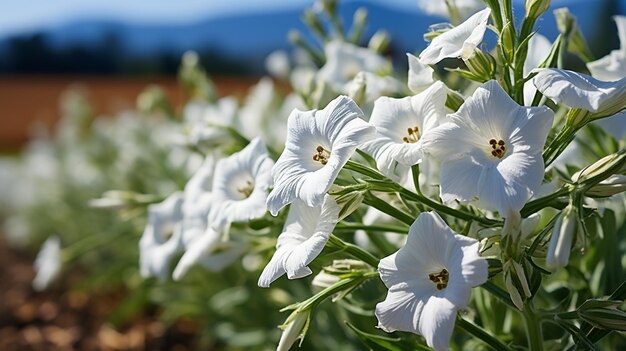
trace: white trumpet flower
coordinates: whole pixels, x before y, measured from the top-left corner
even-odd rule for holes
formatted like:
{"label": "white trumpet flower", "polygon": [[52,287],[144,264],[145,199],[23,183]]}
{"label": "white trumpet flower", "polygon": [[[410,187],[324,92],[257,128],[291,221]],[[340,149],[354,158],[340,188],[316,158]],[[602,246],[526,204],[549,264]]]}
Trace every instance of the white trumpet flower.
{"label": "white trumpet flower", "polygon": [[620,49],[612,51],[606,56],[595,61],[587,63],[587,65],[593,77],[600,80],[607,81],[614,81],[622,79],[626,77],[626,16],[614,16],[613,19],[615,20],[620,41]]}
{"label": "white trumpet flower", "polygon": [[489,81],[481,86],[463,104],[456,113],[448,115],[450,121],[431,130],[423,139],[423,147],[425,151],[441,161],[440,196],[447,203],[452,203],[456,200],[468,202],[478,197],[479,205],[487,209],[494,209],[507,218],[512,211],[519,211],[541,184],[544,173],[544,167],[542,155],[543,147],[554,118],[553,112],[546,107],[523,107],[516,104],[506,93],[496,81]]}
{"label": "white trumpet flower", "polygon": [[358,106],[349,98],[345,96],[340,96],[329,103],[327,107],[322,110],[300,111],[296,109],[290,115],[288,121],[288,133],[285,148],[272,170],[272,175],[274,179],[274,187],[267,199],[267,205],[272,215],[277,215],[279,210],[297,198],[303,200],[307,206],[320,206],[324,200],[324,196],[330,188],[340,171],[355,151],[357,147],[374,136],[375,128],[362,119],[363,115]]}
{"label": "white trumpet flower", "polygon": [[52,236],[45,241],[36,257],[34,264],[36,275],[32,283],[33,288],[37,291],[43,291],[57,278],[61,270],[61,245],[60,240],[57,236]]}
{"label": "white trumpet flower", "polygon": [[626,78],[612,82],[601,81],[589,76],[579,73],[571,71],[553,68],[547,68],[534,70],[537,74],[533,79],[533,83],[542,94],[558,103],[560,103],[572,108],[578,108],[592,112],[599,117],[611,116],[618,113],[626,108]]}
{"label": "white trumpet flower", "polygon": [[371,50],[357,46],[353,44],[338,40],[334,40],[327,43],[324,49],[326,58],[326,62],[322,68],[317,72],[316,78],[318,81],[327,82],[335,91],[346,94],[348,93],[349,84],[356,76],[359,72],[363,71],[376,74],[382,72],[386,72],[390,71],[390,63],[382,56]]}
{"label": "white trumpet flower", "polygon": [[154,276],[163,281],[168,273],[170,259],[182,249],[182,224],[183,216],[182,212],[183,196],[182,192],[176,192],[171,195],[161,203],[148,205],[148,220],[139,243],[140,255],[140,274],[145,278]]}
{"label": "white trumpet flower", "polygon": [[321,252],[329,238],[337,222],[340,209],[334,199],[327,195],[322,206],[308,207],[304,202],[297,200],[292,204],[282,232],[278,238],[277,248],[272,258],[263,271],[258,282],[259,287],[267,287],[285,273],[289,279],[298,279],[309,275],[313,272],[307,267]]}
{"label": "white trumpet flower", "polygon": [[260,138],[254,138],[243,150],[217,162],[213,184],[213,197],[211,201],[215,204],[209,215],[209,221],[211,226],[218,231],[222,229],[229,223],[246,221],[261,217],[267,212],[266,202],[268,189],[272,186],[272,177],[271,173],[274,162],[269,156],[267,149]]}
{"label": "white trumpet flower", "polygon": [[424,336],[428,345],[436,350],[447,350],[454,326],[457,310],[469,304],[471,289],[486,282],[488,277],[488,265],[486,260],[479,255],[479,244],[477,240],[460,235],[451,230],[436,212],[423,212],[410,227],[406,245],[395,253],[381,260],[378,269],[382,280],[389,290],[386,299],[377,305],[375,313],[381,329],[390,332],[397,330],[411,332]]}
{"label": "white trumpet flower", "polygon": [[[376,135],[374,139],[363,146],[364,151],[369,153],[377,160],[377,168],[392,179],[400,179],[406,175],[405,169],[422,161],[423,154],[421,137],[438,125],[446,115],[445,104],[447,97],[447,89],[443,83],[437,81],[429,88],[418,95],[397,99],[386,97],[382,97],[376,100],[370,121],[376,128]],[[405,166],[398,168],[398,164]],[[398,174],[399,169],[402,173]]]}
{"label": "white trumpet flower", "polygon": [[426,49],[421,52],[419,59],[422,64],[435,64],[446,58],[460,58],[467,60],[473,57],[475,51],[483,40],[491,10],[488,8],[478,12],[456,27],[434,38]]}

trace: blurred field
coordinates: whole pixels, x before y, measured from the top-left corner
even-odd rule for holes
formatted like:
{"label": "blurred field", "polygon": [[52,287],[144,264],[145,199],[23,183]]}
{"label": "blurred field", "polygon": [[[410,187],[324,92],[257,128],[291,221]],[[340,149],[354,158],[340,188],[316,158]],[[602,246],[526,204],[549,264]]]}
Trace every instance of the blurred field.
{"label": "blurred field", "polygon": [[[50,128],[59,117],[59,99],[62,93],[69,88],[81,89],[85,92],[97,115],[111,115],[117,112],[134,107],[137,95],[150,84],[156,84],[163,88],[175,106],[179,108],[184,98],[175,76],[147,77],[66,76],[57,76],[17,75],[15,76],[0,76],[0,151],[15,151],[27,141],[32,127],[36,121]],[[214,77],[220,95],[244,95],[248,87],[254,84],[259,79],[254,77]]]}

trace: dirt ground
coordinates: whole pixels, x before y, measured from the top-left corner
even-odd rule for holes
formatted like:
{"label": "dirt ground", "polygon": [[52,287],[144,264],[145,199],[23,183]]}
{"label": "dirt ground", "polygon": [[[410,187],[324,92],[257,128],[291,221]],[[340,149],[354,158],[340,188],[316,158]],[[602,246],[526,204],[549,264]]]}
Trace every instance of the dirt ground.
{"label": "dirt ground", "polygon": [[57,283],[44,292],[34,292],[31,285],[34,274],[32,264],[34,257],[8,248],[5,242],[0,238],[0,318],[0,351],[93,350],[111,351],[118,350],[167,350],[182,351],[195,349],[193,341],[196,324],[189,320],[181,320],[169,329],[156,321],[156,313],[137,317],[127,326],[118,331],[108,324],[106,320],[110,312],[121,300],[126,292],[99,294],[95,292],[86,293],[74,291],[68,292],[82,278],[79,271],[65,272]]}
{"label": "dirt ground", "polygon": [[[40,123],[48,127],[52,127],[59,117],[59,99],[62,93],[69,88],[82,89],[87,95],[88,99],[98,115],[111,115],[117,112],[134,107],[138,94],[150,84],[155,84],[163,88],[174,105],[180,107],[183,97],[177,82],[177,78],[173,76],[157,77],[121,77],[99,76],[33,76],[29,75],[9,76],[0,76],[0,151],[17,151],[28,139],[34,122]],[[213,77],[219,92],[222,96],[232,94],[242,96],[246,94],[249,87],[258,81],[259,77]]]}

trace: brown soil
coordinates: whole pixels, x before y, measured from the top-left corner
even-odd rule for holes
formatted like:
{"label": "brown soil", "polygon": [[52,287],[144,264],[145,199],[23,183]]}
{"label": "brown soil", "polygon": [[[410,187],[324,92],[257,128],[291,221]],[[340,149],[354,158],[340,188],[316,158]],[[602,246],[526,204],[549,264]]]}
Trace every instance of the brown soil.
{"label": "brown soil", "polygon": [[189,320],[182,320],[168,328],[156,321],[156,315],[137,316],[128,326],[118,330],[105,322],[112,310],[123,298],[125,291],[111,293],[83,292],[71,289],[82,278],[80,272],[64,272],[60,280],[45,292],[36,292],[30,287],[34,273],[32,267],[33,257],[9,249],[4,241],[0,240],[0,289],[0,350],[6,351],[89,350],[115,351],[120,350],[175,350],[180,351],[197,349],[193,343],[196,324]]}
{"label": "brown soil", "polygon": [[[98,115],[111,115],[122,110],[134,107],[137,95],[150,84],[155,84],[162,87],[175,106],[180,107],[183,97],[175,76],[147,77],[70,76],[42,76],[20,75],[18,76],[0,76],[0,151],[15,151],[27,141],[34,122],[38,122],[49,127],[53,126],[59,116],[59,99],[62,93],[71,87],[84,90]],[[258,77],[213,77],[221,95],[244,95],[249,87],[258,81]]]}

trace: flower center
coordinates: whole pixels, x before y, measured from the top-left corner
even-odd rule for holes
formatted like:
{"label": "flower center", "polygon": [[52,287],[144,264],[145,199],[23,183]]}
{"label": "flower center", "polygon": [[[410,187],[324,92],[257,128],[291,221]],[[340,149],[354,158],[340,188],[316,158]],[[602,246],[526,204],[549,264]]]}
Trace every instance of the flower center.
{"label": "flower center", "polygon": [[330,156],[330,151],[325,149],[325,148],[320,145],[318,145],[316,149],[317,153],[313,155],[313,160],[322,164],[322,165],[326,165]]}
{"label": "flower center", "polygon": [[250,196],[254,189],[254,185],[251,180],[247,180],[245,186],[237,188],[237,191],[242,194],[245,198],[248,198]]}
{"label": "flower center", "polygon": [[488,142],[491,146],[491,155],[500,159],[503,158],[506,153],[506,147],[505,143],[502,139],[496,140],[497,139],[492,139]]}
{"label": "flower center", "polygon": [[413,143],[417,142],[420,138],[421,134],[418,127],[416,125],[415,127],[407,129],[408,136],[403,137],[403,142],[408,143]]}
{"label": "flower center", "polygon": [[442,269],[439,273],[433,273],[429,274],[429,278],[435,285],[437,289],[437,290],[441,290],[447,287],[449,278],[449,273],[446,269]]}

